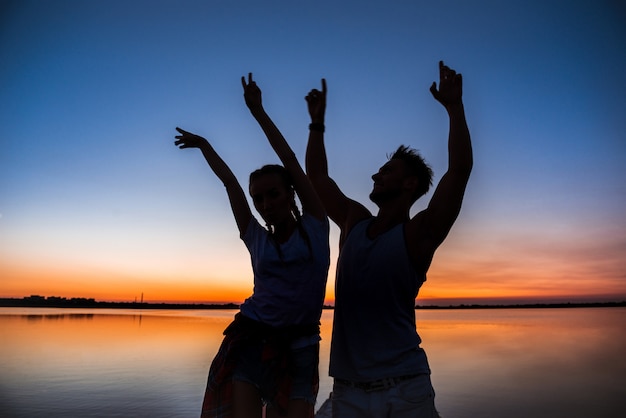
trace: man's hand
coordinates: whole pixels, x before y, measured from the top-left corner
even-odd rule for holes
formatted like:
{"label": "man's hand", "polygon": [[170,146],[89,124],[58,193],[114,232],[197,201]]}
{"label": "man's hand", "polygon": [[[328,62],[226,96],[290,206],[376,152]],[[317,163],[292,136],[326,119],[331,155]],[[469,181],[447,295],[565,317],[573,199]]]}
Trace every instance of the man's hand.
{"label": "man's hand", "polygon": [[324,123],[325,118],[326,98],[327,93],[326,80],[322,79],[321,81],[322,85],[322,92],[316,89],[312,89],[305,98],[307,103],[310,116],[313,123]]}
{"label": "man's hand", "polygon": [[261,91],[255,82],[252,77],[252,73],[248,73],[248,82],[246,83],[245,77],[241,76],[241,80],[244,92],[244,96],[245,102],[248,108],[252,111],[262,109],[262,98]]}
{"label": "man's hand", "polygon": [[190,148],[201,148],[209,142],[204,138],[195,134],[193,134],[182,129],[177,127],[176,130],[181,134],[174,137],[178,140],[173,143],[181,149]]}
{"label": "man's hand", "polygon": [[462,75],[458,74],[443,63],[443,61],[439,61],[439,88],[438,90],[435,81],[430,88],[430,90],[434,98],[438,101],[447,109],[456,105],[461,104],[462,100]]}

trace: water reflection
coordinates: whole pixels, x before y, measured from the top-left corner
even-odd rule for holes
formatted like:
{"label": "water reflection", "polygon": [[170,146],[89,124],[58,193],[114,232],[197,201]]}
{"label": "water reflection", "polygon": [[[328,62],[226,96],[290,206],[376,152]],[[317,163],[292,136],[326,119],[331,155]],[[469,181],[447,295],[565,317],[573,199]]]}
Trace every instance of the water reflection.
{"label": "water reflection", "polygon": [[[0,417],[197,417],[210,363],[221,342],[223,331],[236,311],[151,311],[0,308]],[[626,390],[623,384],[626,366],[623,354],[626,350],[626,308],[602,309],[575,309],[475,310],[417,311],[418,328],[431,363],[438,407],[444,417],[603,417],[622,416],[626,406]],[[322,322],[320,402],[331,392],[331,380],[327,377],[332,311],[325,311]]]}
{"label": "water reflection", "polygon": [[424,315],[418,326],[433,369],[433,382],[437,391],[438,404],[444,416],[459,417],[612,417],[623,416],[626,405],[626,391],[623,384],[626,366],[622,353],[626,352],[626,309],[589,309],[546,309],[459,311],[445,311],[439,317],[436,313]]}
{"label": "water reflection", "polygon": [[0,401],[5,410],[12,410],[11,416],[35,417],[39,416],[54,417],[160,416],[164,417],[197,416],[210,361],[218,347],[223,329],[230,319],[226,316],[207,317],[202,315],[156,312],[147,313],[125,312],[71,312],[61,310],[36,315],[31,312],[23,315],[0,315],[3,343],[0,349],[2,376]]}

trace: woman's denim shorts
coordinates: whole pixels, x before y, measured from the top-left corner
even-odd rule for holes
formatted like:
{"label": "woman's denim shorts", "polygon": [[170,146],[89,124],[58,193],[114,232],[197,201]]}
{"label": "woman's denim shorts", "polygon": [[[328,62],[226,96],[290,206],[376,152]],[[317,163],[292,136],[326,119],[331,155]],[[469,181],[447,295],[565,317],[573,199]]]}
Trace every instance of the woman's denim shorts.
{"label": "woman's denim shorts", "polygon": [[[288,369],[290,376],[291,386],[290,400],[302,399],[314,405],[317,397],[319,386],[319,343],[300,348],[292,349]],[[261,361],[262,355],[263,343],[247,345],[240,353],[239,360],[233,374],[233,380],[247,382],[258,388],[261,393],[273,393],[272,387],[275,383],[273,377],[274,363]],[[263,399],[264,404],[270,403],[270,399]]]}

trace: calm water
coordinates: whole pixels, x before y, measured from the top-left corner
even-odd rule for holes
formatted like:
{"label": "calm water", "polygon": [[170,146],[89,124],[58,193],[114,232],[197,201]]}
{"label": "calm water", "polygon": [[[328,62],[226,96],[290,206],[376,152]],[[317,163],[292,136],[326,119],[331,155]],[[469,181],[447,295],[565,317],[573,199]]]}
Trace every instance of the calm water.
{"label": "calm water", "polygon": [[[235,311],[157,311],[0,308],[0,417],[80,417],[198,417],[209,365],[221,341],[221,333],[234,315]],[[444,418],[626,417],[626,308],[582,308],[578,309],[526,309],[417,311],[418,325],[432,368],[438,408]],[[322,322],[321,375],[320,403],[330,393],[331,381],[327,374],[332,311],[325,311]]]}

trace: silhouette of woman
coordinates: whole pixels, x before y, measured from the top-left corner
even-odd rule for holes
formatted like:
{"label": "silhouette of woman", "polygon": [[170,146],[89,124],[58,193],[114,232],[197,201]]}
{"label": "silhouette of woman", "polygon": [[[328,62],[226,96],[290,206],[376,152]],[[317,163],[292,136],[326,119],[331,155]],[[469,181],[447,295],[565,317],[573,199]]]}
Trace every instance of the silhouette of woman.
{"label": "silhouette of woman", "polygon": [[[244,301],[234,319],[224,332],[225,337],[211,365],[202,410],[202,417],[261,417],[264,404],[267,416],[313,417],[319,379],[319,325],[329,266],[329,223],[323,206],[290,147],[263,107],[260,90],[249,73],[247,82],[242,76],[245,102],[284,165],[266,165],[250,174],[249,191],[255,208],[265,223],[265,228],[254,218],[243,190],[232,172],[206,139],[178,128],[175,144],[181,148],[199,148],[215,174],[224,184],[241,238],[250,252],[254,277],[253,294]],[[296,192],[302,205],[302,214],[295,203]]]}

